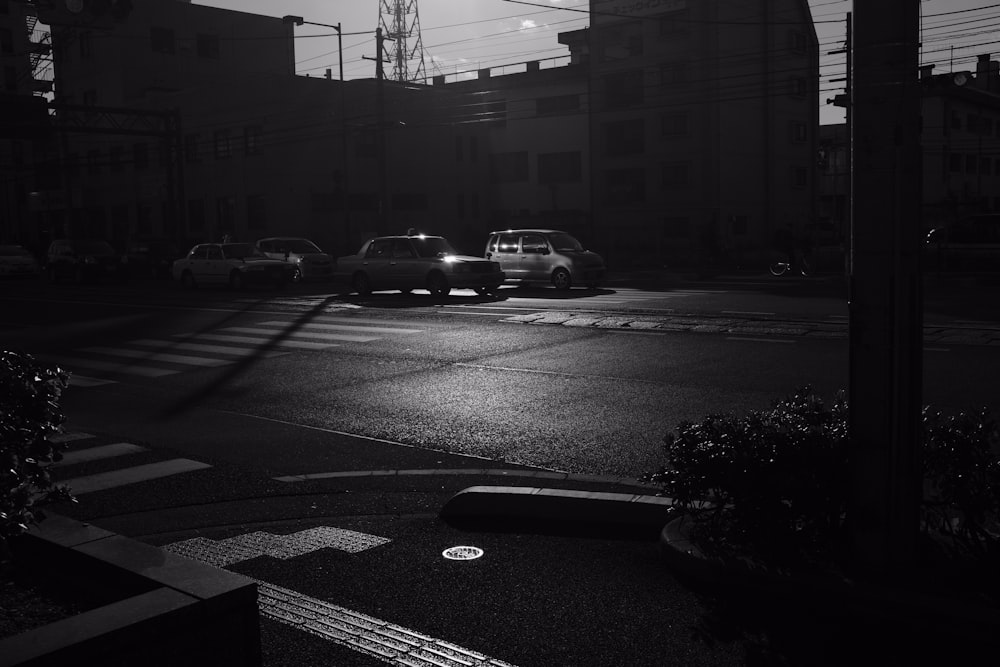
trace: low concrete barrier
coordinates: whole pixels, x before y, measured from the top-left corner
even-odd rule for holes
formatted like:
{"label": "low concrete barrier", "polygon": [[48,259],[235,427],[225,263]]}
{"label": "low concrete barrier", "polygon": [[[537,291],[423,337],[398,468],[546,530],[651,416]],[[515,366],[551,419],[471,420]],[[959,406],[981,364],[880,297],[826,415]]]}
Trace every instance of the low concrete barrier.
{"label": "low concrete barrier", "polygon": [[75,520],[49,513],[39,526],[12,541],[11,548],[18,567],[36,568],[43,576],[97,604],[93,609],[0,641],[0,667],[78,664],[103,664],[156,666],[177,665],[262,665],[256,583],[246,577],[201,563]]}

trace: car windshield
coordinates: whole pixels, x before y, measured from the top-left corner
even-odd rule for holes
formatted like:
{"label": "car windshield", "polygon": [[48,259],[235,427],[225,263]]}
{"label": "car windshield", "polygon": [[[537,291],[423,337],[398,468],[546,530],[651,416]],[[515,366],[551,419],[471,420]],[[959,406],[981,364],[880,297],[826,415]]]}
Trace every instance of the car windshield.
{"label": "car windshield", "polygon": [[7,246],[0,246],[0,256],[31,256],[29,252],[22,247],[18,246],[5,245]]}
{"label": "car windshield", "polygon": [[583,251],[584,249],[581,243],[574,237],[565,233],[556,233],[549,236],[549,240],[552,246],[555,251]]}
{"label": "car windshield", "polygon": [[411,240],[417,252],[419,257],[430,258],[458,254],[443,237],[412,237]]}
{"label": "car windshield", "polygon": [[79,254],[84,255],[112,255],[116,253],[110,244],[104,241],[79,241],[74,244],[75,251]]}
{"label": "car windshield", "polygon": [[310,241],[306,239],[282,239],[275,242],[276,247],[282,252],[303,253],[322,253],[322,250]]}
{"label": "car windshield", "polygon": [[225,257],[234,259],[261,258],[266,256],[261,253],[252,245],[248,243],[235,243],[231,244],[225,244],[221,246]]}

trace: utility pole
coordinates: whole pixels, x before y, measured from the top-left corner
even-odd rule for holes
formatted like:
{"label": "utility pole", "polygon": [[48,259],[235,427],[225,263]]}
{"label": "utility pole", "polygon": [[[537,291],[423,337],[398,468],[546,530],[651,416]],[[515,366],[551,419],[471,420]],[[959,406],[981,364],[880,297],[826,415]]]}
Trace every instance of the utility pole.
{"label": "utility pole", "polygon": [[376,73],[377,85],[376,94],[377,116],[377,138],[379,201],[378,216],[376,234],[381,235],[387,233],[387,211],[388,205],[386,131],[385,108],[385,83],[383,50],[384,38],[381,26],[376,31]]}
{"label": "utility pole", "polygon": [[850,440],[851,492],[848,518],[854,562],[859,573],[879,577],[904,576],[914,561],[918,533],[921,490],[922,289],[919,262],[920,243],[921,159],[919,136],[920,98],[918,75],[919,0],[856,0],[854,4],[853,71],[849,97],[853,143],[851,252],[852,256],[849,290]]}
{"label": "utility pole", "polygon": [[[846,75],[844,81],[846,81],[846,92],[842,95],[836,95],[832,101],[835,106],[845,107],[845,166],[846,172],[845,195],[845,206],[846,228],[849,234],[852,227],[853,199],[852,183],[853,165],[852,135],[853,133],[852,102],[850,97],[853,85],[853,31],[852,12],[846,12],[846,33],[845,48],[829,52],[828,55],[841,54],[846,54]],[[851,271],[851,258],[852,252],[850,242],[845,247],[845,259],[846,273],[849,277]],[[843,232],[845,228],[841,227],[839,231]],[[832,81],[840,81],[840,78]]]}

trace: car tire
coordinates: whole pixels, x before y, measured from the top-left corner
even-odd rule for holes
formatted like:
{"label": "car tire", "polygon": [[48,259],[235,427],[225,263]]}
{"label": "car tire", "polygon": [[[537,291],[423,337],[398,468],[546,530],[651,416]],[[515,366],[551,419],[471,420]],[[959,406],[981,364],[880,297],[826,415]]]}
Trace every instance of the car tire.
{"label": "car tire", "polygon": [[195,289],[197,285],[193,275],[190,271],[184,271],[180,278],[180,283],[182,288],[191,290]]}
{"label": "car tire", "polygon": [[480,295],[483,296],[493,293],[498,289],[498,286],[484,286],[480,287],[476,287],[475,292]]}
{"label": "car tire", "polygon": [[555,288],[561,290],[568,290],[571,286],[572,283],[570,274],[565,268],[558,268],[552,273],[551,282]]}
{"label": "car tire", "polygon": [[292,275],[291,282],[295,284],[300,284],[303,280],[301,269],[302,268],[296,267]]}
{"label": "car tire", "polygon": [[442,297],[447,296],[450,292],[450,286],[445,276],[439,272],[435,271],[429,275],[427,279],[426,288],[432,296],[437,296]]}
{"label": "car tire", "polygon": [[359,272],[352,277],[352,283],[353,291],[357,293],[360,296],[367,296],[371,294],[371,284],[369,278],[365,273]]}
{"label": "car tire", "polygon": [[229,284],[231,289],[235,291],[241,291],[244,287],[244,280],[242,274],[237,270],[235,270],[230,273],[229,280]]}

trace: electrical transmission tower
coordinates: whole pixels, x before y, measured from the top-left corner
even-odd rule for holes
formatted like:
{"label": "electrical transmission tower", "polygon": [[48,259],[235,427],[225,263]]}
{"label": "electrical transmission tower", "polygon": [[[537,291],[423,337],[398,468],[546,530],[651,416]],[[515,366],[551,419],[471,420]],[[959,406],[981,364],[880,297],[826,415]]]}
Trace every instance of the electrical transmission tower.
{"label": "electrical transmission tower", "polygon": [[379,25],[386,39],[380,57],[393,64],[391,78],[396,81],[425,82],[426,78],[423,49],[420,31],[417,0],[380,0],[380,12]]}

